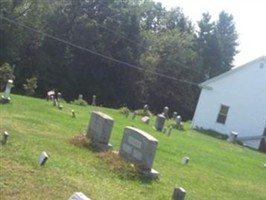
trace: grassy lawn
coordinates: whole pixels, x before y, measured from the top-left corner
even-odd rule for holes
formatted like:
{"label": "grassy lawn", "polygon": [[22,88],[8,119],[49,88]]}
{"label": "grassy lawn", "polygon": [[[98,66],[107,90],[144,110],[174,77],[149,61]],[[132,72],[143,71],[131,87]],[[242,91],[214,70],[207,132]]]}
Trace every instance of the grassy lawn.
{"label": "grassy lawn", "polygon": [[[85,107],[68,104],[63,104],[63,110],[54,107],[51,102],[41,99],[12,95],[12,101],[8,104],[0,104],[0,132],[8,131],[9,139],[6,145],[0,144],[0,200],[21,199],[58,199],[67,200],[75,191],[81,191],[93,200],[123,200],[127,199],[144,200],[170,200],[174,187],[182,187],[187,191],[186,200],[226,200],[230,199],[253,200],[266,200],[266,169],[263,165],[266,160],[266,155],[241,146],[231,144],[225,141],[201,134],[189,128],[189,124],[185,124],[185,131],[173,130],[169,137],[153,129],[155,118],[151,119],[150,125],[144,124],[138,116],[133,120],[122,115],[117,110],[99,107]],[[144,181],[140,179],[123,176],[118,172],[111,169],[109,165],[100,158],[98,153],[71,144],[70,140],[75,136],[86,131],[91,111],[101,111],[113,117],[115,121],[110,141],[115,151],[119,149],[124,126],[134,126],[147,132],[159,140],[153,168],[160,172],[160,179],[155,181]],[[42,167],[38,165],[38,157],[42,151],[46,151],[49,156],[47,163]],[[180,161],[185,155],[191,159],[188,165],[182,165]],[[71,109],[76,111],[77,118],[71,118]]]}

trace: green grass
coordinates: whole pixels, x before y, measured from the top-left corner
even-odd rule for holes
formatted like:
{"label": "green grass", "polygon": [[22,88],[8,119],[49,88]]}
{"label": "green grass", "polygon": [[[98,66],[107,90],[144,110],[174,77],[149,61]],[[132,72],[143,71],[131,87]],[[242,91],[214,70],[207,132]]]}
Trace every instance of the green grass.
{"label": "green grass", "polygon": [[[44,100],[12,95],[12,101],[8,104],[0,104],[0,132],[8,131],[9,139],[6,145],[0,144],[0,200],[19,199],[68,199],[75,191],[81,191],[93,200],[123,200],[127,199],[144,200],[170,200],[174,187],[182,187],[187,191],[186,200],[226,200],[230,199],[253,200],[266,200],[266,169],[263,165],[266,159],[264,154],[205,135],[190,129],[189,124],[185,124],[185,131],[173,130],[169,137],[153,129],[154,117],[151,121],[150,125],[144,124],[138,115],[135,120],[125,117],[116,110],[98,107],[85,107],[68,104],[64,104],[63,111],[53,107],[51,102]],[[133,126],[141,129],[156,137],[159,141],[153,168],[160,172],[160,179],[149,182],[123,176],[115,170],[111,170],[110,166],[102,160],[102,156],[86,148],[78,147],[70,142],[73,137],[86,131],[90,115],[93,110],[101,111],[113,117],[115,121],[110,142],[115,150],[119,149],[124,126]],[[46,151],[50,157],[44,167],[40,167],[37,162],[39,155],[42,151]],[[189,165],[183,165],[179,162],[185,155],[190,157]],[[71,109],[76,111],[77,118],[71,118]]]}

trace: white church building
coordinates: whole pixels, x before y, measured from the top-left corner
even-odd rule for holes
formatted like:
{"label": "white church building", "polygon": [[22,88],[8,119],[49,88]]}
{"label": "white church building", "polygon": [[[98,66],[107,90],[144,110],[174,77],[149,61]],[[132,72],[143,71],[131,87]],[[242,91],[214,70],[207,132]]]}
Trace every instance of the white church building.
{"label": "white church building", "polygon": [[236,67],[227,72],[206,81],[200,84],[201,92],[192,122],[192,127],[198,129],[212,130],[228,135],[233,131],[238,133],[237,138],[248,146],[258,149],[262,142],[262,140],[265,141],[266,135],[266,56],[262,56],[250,62],[238,67]]}

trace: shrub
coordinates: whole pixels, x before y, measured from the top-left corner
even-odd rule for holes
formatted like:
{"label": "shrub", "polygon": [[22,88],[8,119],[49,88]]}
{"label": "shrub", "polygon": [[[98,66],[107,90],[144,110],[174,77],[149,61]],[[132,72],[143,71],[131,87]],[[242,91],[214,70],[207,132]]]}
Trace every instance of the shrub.
{"label": "shrub", "polygon": [[127,107],[123,106],[125,107],[122,107],[118,109],[119,113],[120,113],[127,116],[129,115],[130,111]]}

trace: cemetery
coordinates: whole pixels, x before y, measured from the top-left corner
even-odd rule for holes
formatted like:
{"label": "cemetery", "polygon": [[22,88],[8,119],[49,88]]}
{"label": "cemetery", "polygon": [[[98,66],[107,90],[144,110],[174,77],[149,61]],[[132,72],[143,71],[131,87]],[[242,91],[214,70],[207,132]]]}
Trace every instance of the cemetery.
{"label": "cemetery", "polygon": [[[13,95],[11,90],[11,99],[10,103],[0,104],[0,129],[1,133],[0,156],[0,199],[89,199],[93,200],[114,199],[171,199],[175,200],[204,199],[266,199],[264,191],[266,182],[265,154],[249,149],[234,142],[230,142],[205,135],[190,128],[190,122],[183,122],[179,113],[162,104],[162,113],[157,113],[148,116],[140,115],[140,112],[130,111],[122,113],[118,110],[96,106],[96,98],[86,107],[61,102],[62,109],[58,109],[58,105],[54,107],[53,102],[35,98]],[[131,176],[135,168],[142,175],[138,177]],[[96,147],[98,151],[93,151],[89,145]],[[178,127],[182,123],[182,129]],[[234,141],[233,135],[230,141]],[[148,108],[144,105],[143,110]]]}

